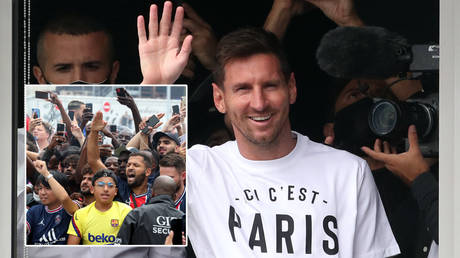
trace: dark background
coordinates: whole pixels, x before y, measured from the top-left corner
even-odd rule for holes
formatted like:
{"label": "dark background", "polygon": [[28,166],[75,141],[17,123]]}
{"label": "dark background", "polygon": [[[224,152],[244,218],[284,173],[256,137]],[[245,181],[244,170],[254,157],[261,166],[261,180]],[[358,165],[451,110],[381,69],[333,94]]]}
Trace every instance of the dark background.
{"label": "dark background", "polygon": [[[34,0],[26,9],[26,20],[20,18],[24,16],[22,5],[18,9],[18,31],[17,36],[18,48],[16,69],[17,91],[18,128],[23,126],[23,91],[24,83],[37,83],[32,74],[32,65],[36,64],[35,47],[37,33],[45,21],[55,12],[66,12],[70,10],[78,10],[92,14],[104,21],[112,32],[114,36],[117,53],[121,66],[117,81],[120,84],[139,84],[142,79],[140,71],[137,44],[136,17],[140,14],[147,16],[149,5],[156,2],[161,6],[163,1],[93,1],[54,1]],[[331,90],[330,79],[318,68],[314,55],[320,39],[328,31],[336,27],[318,8],[292,19],[283,43],[297,80],[298,98],[292,109],[291,119],[294,129],[317,141],[322,141],[322,126],[326,120],[331,103],[327,96]],[[432,43],[439,42],[439,1],[435,0],[420,1],[410,0],[401,1],[393,0],[382,1],[374,0],[359,0],[354,3],[359,15],[367,25],[381,26],[405,36],[411,44]],[[188,2],[202,18],[211,25],[217,38],[233,30],[243,26],[262,26],[271,7],[273,1],[249,1],[235,0],[229,1],[191,0]],[[189,112],[189,126],[200,119],[193,112]],[[24,41],[22,27],[30,28],[30,38]],[[24,62],[23,46],[27,46],[30,41],[30,58],[27,54]],[[197,85],[190,85],[189,98],[192,94]],[[211,99],[205,98],[202,102],[212,106]],[[27,10],[30,6],[30,17]],[[189,133],[193,138],[193,130]]]}

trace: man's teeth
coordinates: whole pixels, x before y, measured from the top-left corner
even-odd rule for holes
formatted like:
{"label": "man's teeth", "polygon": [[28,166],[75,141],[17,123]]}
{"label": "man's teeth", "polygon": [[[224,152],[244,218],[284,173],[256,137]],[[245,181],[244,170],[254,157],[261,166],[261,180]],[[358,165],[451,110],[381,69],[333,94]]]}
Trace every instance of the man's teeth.
{"label": "man's teeth", "polygon": [[272,115],[268,115],[266,116],[254,116],[250,117],[251,119],[257,121],[261,121],[268,120],[271,116]]}

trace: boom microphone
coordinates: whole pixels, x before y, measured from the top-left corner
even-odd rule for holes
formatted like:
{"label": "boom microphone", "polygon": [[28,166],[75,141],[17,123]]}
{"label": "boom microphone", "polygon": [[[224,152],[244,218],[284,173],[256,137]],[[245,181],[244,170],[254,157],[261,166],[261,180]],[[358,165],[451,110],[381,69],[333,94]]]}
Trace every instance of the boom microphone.
{"label": "boom microphone", "polygon": [[330,75],[338,78],[355,79],[359,78],[366,79],[384,79],[409,71],[413,72],[434,71],[438,70],[439,64],[439,45],[415,45],[411,46],[406,39],[399,35],[380,27],[369,27],[339,27],[330,31],[324,35],[320,42],[316,55],[318,62],[320,68]]}

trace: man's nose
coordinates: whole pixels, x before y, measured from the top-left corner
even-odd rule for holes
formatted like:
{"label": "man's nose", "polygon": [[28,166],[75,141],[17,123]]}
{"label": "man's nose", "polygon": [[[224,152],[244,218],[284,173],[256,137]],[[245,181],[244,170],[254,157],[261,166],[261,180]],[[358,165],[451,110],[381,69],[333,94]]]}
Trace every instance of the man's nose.
{"label": "man's nose", "polygon": [[251,97],[250,103],[250,107],[257,111],[264,111],[267,105],[267,100],[263,90],[261,87],[256,87],[253,89],[253,93]]}
{"label": "man's nose", "polygon": [[72,78],[71,83],[76,82],[87,82],[87,80],[84,70],[79,67],[75,67],[73,70]]}

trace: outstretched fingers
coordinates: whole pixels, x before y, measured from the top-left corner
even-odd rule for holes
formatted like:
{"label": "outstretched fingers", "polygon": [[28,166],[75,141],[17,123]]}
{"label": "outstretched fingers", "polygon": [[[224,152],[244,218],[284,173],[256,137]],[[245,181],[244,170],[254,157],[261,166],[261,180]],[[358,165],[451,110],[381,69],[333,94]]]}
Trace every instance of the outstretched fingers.
{"label": "outstretched fingers", "polygon": [[147,40],[145,28],[144,17],[141,15],[139,15],[137,19],[137,23],[138,39],[140,44],[142,44],[146,43]]}
{"label": "outstretched fingers", "polygon": [[149,38],[154,37],[156,37],[158,34],[158,9],[156,5],[154,4],[152,4],[150,8],[149,21]]}
{"label": "outstretched fingers", "polygon": [[192,50],[192,42],[193,38],[192,35],[187,35],[189,36],[186,36],[182,44],[181,50],[177,56],[180,62],[184,64],[184,68],[187,63],[187,61]]}
{"label": "outstretched fingers", "polygon": [[172,4],[170,1],[166,1],[164,4],[162,16],[160,22],[160,28],[159,35],[169,35],[170,29],[171,20]]}
{"label": "outstretched fingers", "polygon": [[171,33],[171,38],[172,36],[175,40],[179,40],[182,29],[184,17],[184,11],[183,7],[180,7],[180,6],[176,8],[176,12],[175,14],[174,21]]}

